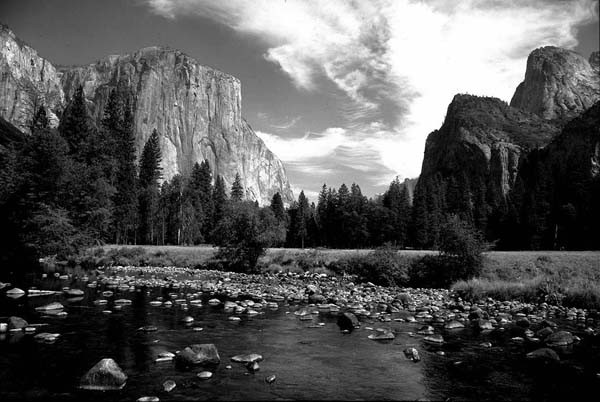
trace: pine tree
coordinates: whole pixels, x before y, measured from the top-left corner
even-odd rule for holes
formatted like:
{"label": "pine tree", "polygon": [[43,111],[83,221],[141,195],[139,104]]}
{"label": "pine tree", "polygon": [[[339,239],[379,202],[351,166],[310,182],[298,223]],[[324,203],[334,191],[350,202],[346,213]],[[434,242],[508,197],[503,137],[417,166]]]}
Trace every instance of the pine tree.
{"label": "pine tree", "polygon": [[306,238],[308,234],[308,226],[310,215],[308,200],[302,190],[298,199],[298,211],[296,217],[297,222],[296,227],[296,237],[300,240],[300,244],[301,248],[304,248]]}
{"label": "pine tree", "polygon": [[225,186],[224,180],[221,176],[217,176],[214,187],[212,195],[212,199],[214,207],[213,223],[211,227],[216,228],[217,224],[224,218],[228,202]]}
{"label": "pine tree", "polygon": [[283,202],[281,196],[279,192],[278,192],[273,195],[270,206],[271,210],[273,211],[274,215],[278,221],[283,222],[285,221],[285,210]]}
{"label": "pine tree", "polygon": [[428,242],[428,234],[427,230],[429,225],[428,223],[427,200],[426,186],[423,179],[419,179],[416,186],[413,201],[411,232],[412,232],[412,242],[416,248],[425,248]]}
{"label": "pine tree", "polygon": [[143,243],[152,244],[156,240],[155,231],[155,216],[157,212],[159,193],[159,186],[158,181],[161,177],[161,169],[160,165],[161,159],[161,153],[158,134],[156,128],[144,146],[140,160],[139,185],[140,190],[139,199],[139,228],[140,238]]}
{"label": "pine tree", "polygon": [[87,146],[91,135],[92,128],[89,119],[82,85],[80,85],[76,90],[71,101],[67,107],[60,122],[59,131],[68,144],[70,152],[76,160],[80,161],[88,157],[89,150]]}
{"label": "pine tree", "polygon": [[40,130],[44,130],[49,128],[49,122],[45,108],[42,106],[40,106],[33,117],[30,126],[31,133],[33,133]]}
{"label": "pine tree", "polygon": [[136,167],[135,163],[136,159],[134,125],[134,117],[129,99],[127,99],[124,105],[123,120],[120,129],[120,134],[117,138],[115,152],[117,164],[116,181],[116,192],[113,200],[115,205],[115,209],[113,219],[115,230],[115,239],[117,243],[127,243],[136,239],[134,234],[136,227],[137,219],[138,193],[136,175]]}
{"label": "pine tree", "polygon": [[238,173],[237,172],[233,183],[231,189],[231,200],[234,202],[238,202],[243,200],[244,196],[244,189],[241,183],[241,179]]}

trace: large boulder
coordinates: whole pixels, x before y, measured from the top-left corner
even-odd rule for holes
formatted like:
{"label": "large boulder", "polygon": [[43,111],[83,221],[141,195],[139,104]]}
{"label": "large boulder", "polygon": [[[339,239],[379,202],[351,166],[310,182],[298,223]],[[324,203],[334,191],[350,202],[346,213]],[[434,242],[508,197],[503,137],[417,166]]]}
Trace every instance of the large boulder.
{"label": "large boulder", "polygon": [[560,358],[557,353],[553,350],[549,348],[541,348],[528,353],[526,356],[528,359],[544,361],[560,361]]}
{"label": "large boulder", "polygon": [[17,330],[22,329],[28,326],[28,325],[27,321],[20,317],[15,316],[11,316],[8,320],[8,330]]}
{"label": "large boulder", "polygon": [[358,319],[354,314],[349,312],[345,312],[338,317],[337,324],[341,330],[346,330],[351,331],[356,328],[360,328],[360,323]]}
{"label": "large boulder", "polygon": [[209,365],[218,365],[220,362],[220,357],[217,349],[214,344],[195,344],[187,347],[176,355],[176,361],[179,365],[186,366]]}
{"label": "large boulder", "polygon": [[566,331],[558,331],[550,335],[544,340],[548,346],[568,346],[574,342],[574,337],[570,332]]}
{"label": "large boulder", "polygon": [[127,376],[114,360],[110,358],[104,358],[94,366],[81,378],[80,385],[80,389],[105,391],[110,390],[117,390],[122,389],[125,385],[127,380]]}

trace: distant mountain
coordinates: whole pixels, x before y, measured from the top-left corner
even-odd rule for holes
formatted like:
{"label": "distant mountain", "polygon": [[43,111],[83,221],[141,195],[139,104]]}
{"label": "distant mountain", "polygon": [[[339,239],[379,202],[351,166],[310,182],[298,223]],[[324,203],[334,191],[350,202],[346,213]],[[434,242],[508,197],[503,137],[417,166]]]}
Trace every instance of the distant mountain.
{"label": "distant mountain", "polygon": [[[466,95],[456,95],[449,106],[445,119],[440,129],[429,134],[426,144],[422,170],[415,192],[415,202],[419,208],[426,211],[430,220],[438,223],[444,213],[457,213],[486,233],[489,239],[495,239],[501,236],[508,211],[512,208],[511,193],[522,168],[523,161],[529,154],[550,144],[572,117],[579,115],[600,99],[600,78],[597,73],[594,55],[590,58],[592,64],[574,52],[552,47],[544,47],[533,51],[528,59],[525,81],[518,86],[510,106],[499,99]],[[428,241],[430,246],[436,241],[435,234]]]}
{"label": "distant mountain", "polygon": [[[598,54],[592,54],[588,62],[584,57],[573,51],[556,47],[548,46],[534,50],[528,57],[524,81],[518,86],[512,99],[510,105],[536,114],[546,119],[569,119],[577,116],[590,107],[600,98],[600,82],[597,68],[598,64]],[[591,66],[590,62],[595,64],[596,70]]]}
{"label": "distant mountain", "polygon": [[214,174],[223,176],[227,186],[231,186],[236,174],[240,174],[247,198],[267,204],[275,192],[280,192],[284,202],[293,202],[293,194],[282,163],[266,146],[242,117],[241,104],[241,83],[237,78],[202,65],[192,58],[177,50],[155,47],[145,48],[128,55],[112,55],[86,66],[57,69],[14,35],[6,26],[0,28],[0,116],[24,131],[28,131],[28,122],[37,104],[48,106],[53,125],[57,125],[59,116],[77,87],[81,84],[94,118],[99,123],[110,91],[120,85],[126,86],[135,100],[135,121],[136,147],[139,155],[145,142],[155,128],[159,131],[162,156],[163,179],[169,179],[178,173],[188,173],[196,161],[208,160]]}

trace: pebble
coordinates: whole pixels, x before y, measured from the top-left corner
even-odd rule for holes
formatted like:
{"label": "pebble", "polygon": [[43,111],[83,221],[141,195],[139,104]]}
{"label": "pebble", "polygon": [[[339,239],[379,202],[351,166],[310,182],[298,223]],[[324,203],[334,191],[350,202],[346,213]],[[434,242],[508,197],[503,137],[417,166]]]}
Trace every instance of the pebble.
{"label": "pebble", "polygon": [[197,377],[203,380],[205,380],[210,379],[213,375],[213,373],[209,371],[202,371],[197,374]]}
{"label": "pebble", "polygon": [[172,380],[168,380],[163,383],[163,390],[167,392],[169,392],[173,390],[176,386],[176,383]]}

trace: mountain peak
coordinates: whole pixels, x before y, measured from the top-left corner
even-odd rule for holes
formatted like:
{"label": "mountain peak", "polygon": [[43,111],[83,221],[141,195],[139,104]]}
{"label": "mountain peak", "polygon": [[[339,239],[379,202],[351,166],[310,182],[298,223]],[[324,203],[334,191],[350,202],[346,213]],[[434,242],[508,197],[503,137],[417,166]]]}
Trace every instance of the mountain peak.
{"label": "mountain peak", "polygon": [[576,116],[593,105],[600,97],[600,78],[588,60],[574,51],[553,46],[546,46],[533,50],[528,57],[524,81],[518,86],[512,99],[510,105],[533,113],[546,119],[569,119]]}

